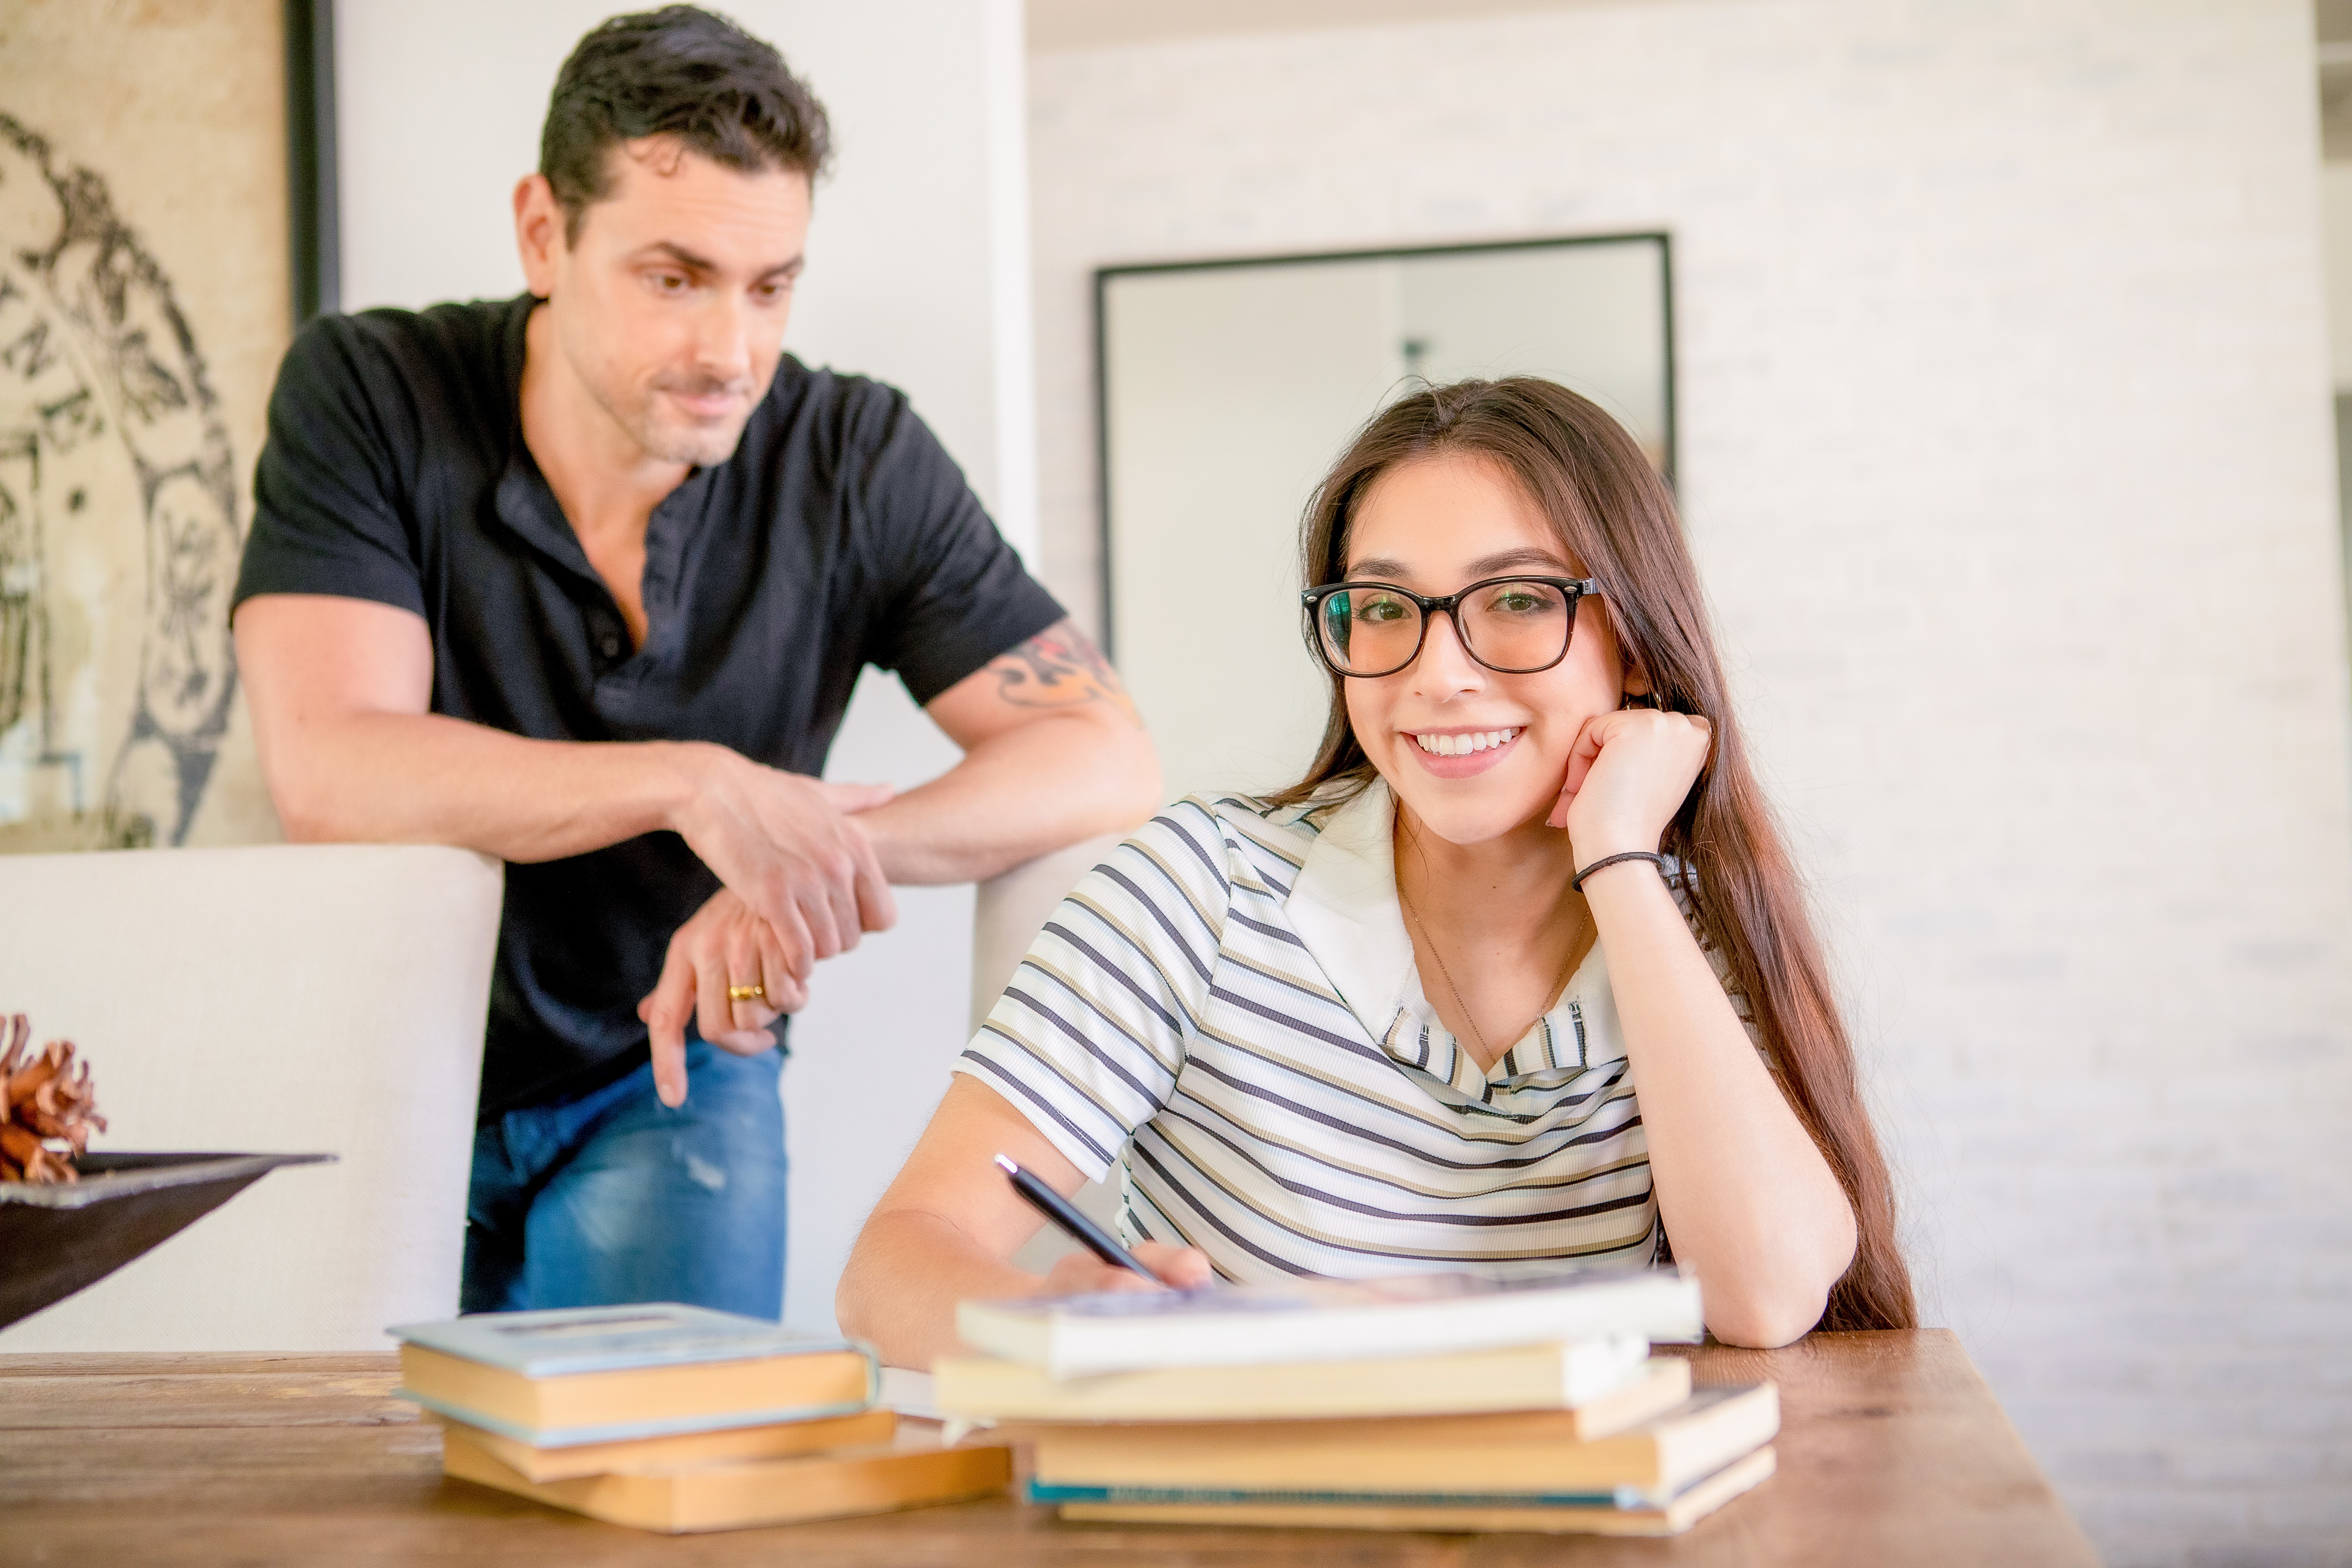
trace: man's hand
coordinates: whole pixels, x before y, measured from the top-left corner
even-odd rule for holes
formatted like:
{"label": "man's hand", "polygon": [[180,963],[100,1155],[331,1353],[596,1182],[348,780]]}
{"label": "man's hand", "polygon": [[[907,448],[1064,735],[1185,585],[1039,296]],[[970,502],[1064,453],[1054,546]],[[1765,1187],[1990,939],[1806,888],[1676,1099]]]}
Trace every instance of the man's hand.
{"label": "man's hand", "polygon": [[[772,927],[752,912],[736,893],[724,888],[673,934],[656,989],[638,1003],[637,1015],[648,1026],[656,1094],[666,1106],[682,1105],[688,1093],[684,1030],[688,1018],[695,1018],[704,1040],[740,1055],[757,1055],[777,1044],[770,1027],[780,1016],[799,1010],[808,1000],[804,979],[794,973]],[[762,997],[738,1001],[729,998],[730,987],[761,986]]]}
{"label": "man's hand", "polygon": [[[886,803],[895,793],[888,785],[835,784],[761,766],[722,748],[697,748],[694,797],[676,823],[689,847],[721,880],[723,889],[672,935],[660,979],[636,1009],[648,1029],[657,1097],[674,1108],[688,1097],[684,1030],[690,1017],[709,1043],[741,1055],[755,1055],[775,1046],[772,1024],[805,1005],[814,963],[855,946],[864,931],[886,929],[896,921],[895,903],[871,845],[849,815]],[[730,989],[760,987],[757,998],[732,999]]]}
{"label": "man's hand", "polygon": [[[1080,1251],[1057,1259],[1045,1277],[1045,1295],[1055,1297],[1110,1291],[1150,1291],[1160,1289],[1129,1270],[1100,1260],[1088,1252]],[[1198,1249],[1144,1240],[1131,1249],[1136,1260],[1159,1277],[1170,1289],[1187,1289],[1204,1288],[1213,1283],[1214,1276],[1205,1254]]]}
{"label": "man's hand", "polygon": [[762,766],[722,747],[695,747],[693,793],[672,824],[699,858],[754,914],[772,928],[785,966],[795,978],[805,983],[816,963],[855,947],[863,932],[887,929],[896,922],[896,905],[874,847],[850,815],[883,805],[896,794],[888,784],[834,784]]}

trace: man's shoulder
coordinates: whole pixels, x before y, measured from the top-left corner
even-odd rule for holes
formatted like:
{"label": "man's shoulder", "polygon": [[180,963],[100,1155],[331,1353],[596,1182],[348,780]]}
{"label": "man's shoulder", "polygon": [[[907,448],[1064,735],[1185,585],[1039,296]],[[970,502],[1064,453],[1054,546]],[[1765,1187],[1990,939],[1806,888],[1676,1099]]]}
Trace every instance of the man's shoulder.
{"label": "man's shoulder", "polygon": [[415,390],[437,383],[453,388],[479,386],[506,380],[509,334],[534,301],[525,295],[515,300],[443,303],[417,310],[387,307],[317,317],[302,327],[287,356],[286,374],[307,381],[393,382]]}
{"label": "man's shoulder", "polygon": [[781,358],[762,410],[775,436],[795,433],[836,451],[871,451],[885,446],[903,421],[917,420],[906,392],[875,377],[806,363],[789,353]]}

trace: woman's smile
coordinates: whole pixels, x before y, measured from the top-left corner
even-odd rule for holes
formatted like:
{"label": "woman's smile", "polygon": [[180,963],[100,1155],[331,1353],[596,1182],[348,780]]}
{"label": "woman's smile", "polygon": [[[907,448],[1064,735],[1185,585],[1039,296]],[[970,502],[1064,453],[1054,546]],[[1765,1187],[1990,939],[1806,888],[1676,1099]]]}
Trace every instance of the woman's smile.
{"label": "woman's smile", "polygon": [[1459,779],[1479,775],[1498,765],[1525,732],[1525,725],[1474,729],[1460,727],[1414,729],[1401,731],[1412,743],[1412,752],[1429,773],[1439,778]]}

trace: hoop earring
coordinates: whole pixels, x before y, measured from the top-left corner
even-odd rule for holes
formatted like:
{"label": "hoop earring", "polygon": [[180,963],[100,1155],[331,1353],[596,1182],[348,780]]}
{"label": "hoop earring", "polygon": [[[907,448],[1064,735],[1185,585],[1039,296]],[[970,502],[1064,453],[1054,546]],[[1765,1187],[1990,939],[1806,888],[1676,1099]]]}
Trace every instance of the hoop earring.
{"label": "hoop earring", "polygon": [[1627,691],[1622,694],[1621,710],[1636,709],[1660,710],[1663,706],[1654,691],[1638,693]]}

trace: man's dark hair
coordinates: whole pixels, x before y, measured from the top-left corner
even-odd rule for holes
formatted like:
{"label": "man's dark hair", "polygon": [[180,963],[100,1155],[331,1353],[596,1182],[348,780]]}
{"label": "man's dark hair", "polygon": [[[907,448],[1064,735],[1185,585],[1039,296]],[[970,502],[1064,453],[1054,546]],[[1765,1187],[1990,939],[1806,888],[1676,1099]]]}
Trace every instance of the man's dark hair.
{"label": "man's dark hair", "polygon": [[559,72],[542,133],[541,169],[565,213],[566,244],[576,243],[587,207],[612,192],[609,154],[616,144],[651,136],[675,136],[686,148],[727,168],[752,174],[775,169],[802,173],[814,183],[831,155],[826,111],[773,47],[751,36],[731,20],[697,6],[673,4],[654,11],[612,16],[583,36]]}

